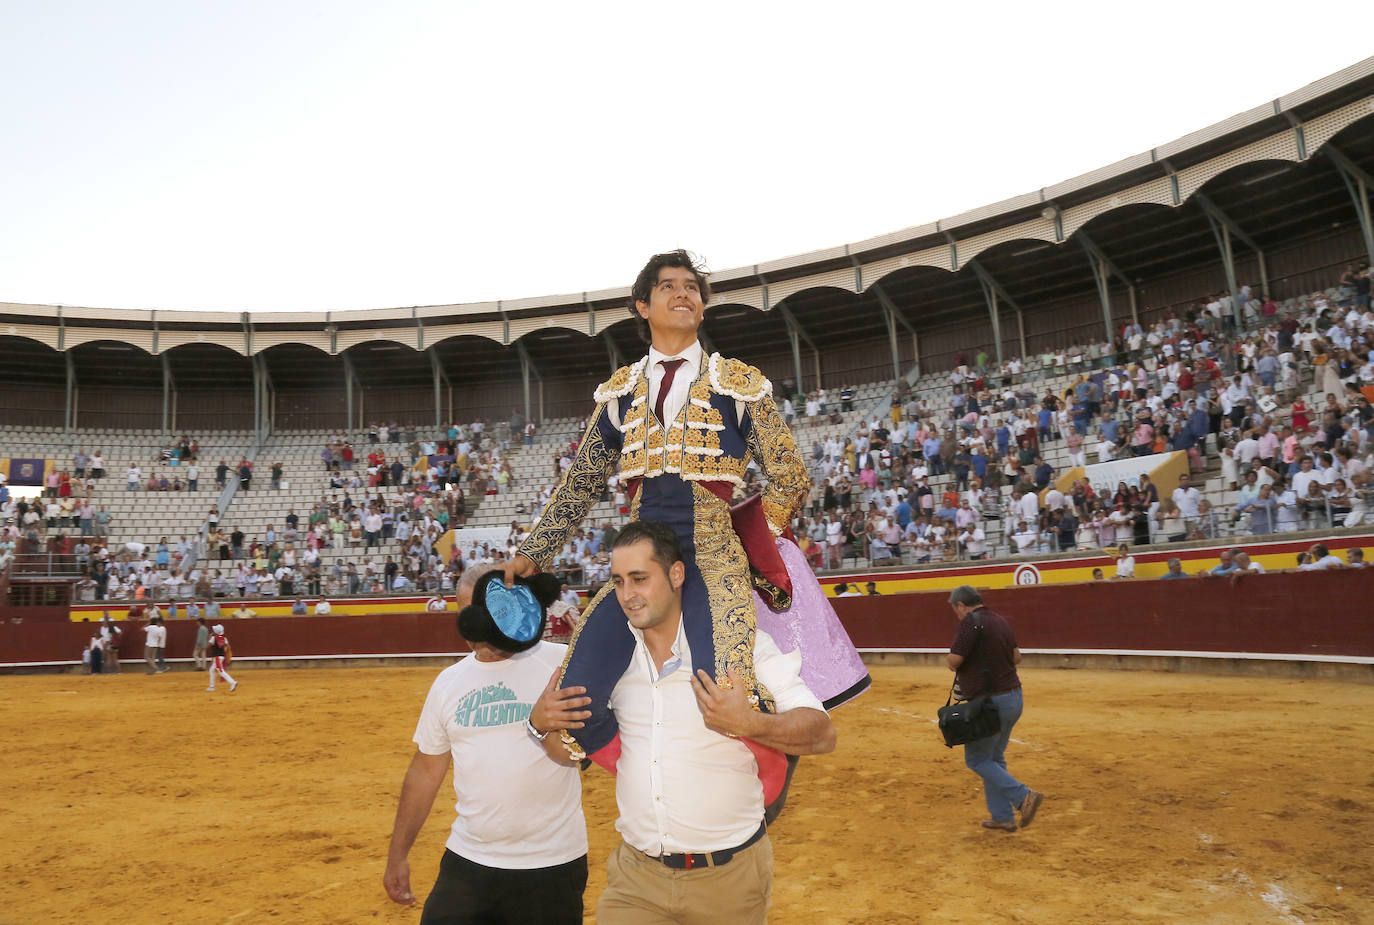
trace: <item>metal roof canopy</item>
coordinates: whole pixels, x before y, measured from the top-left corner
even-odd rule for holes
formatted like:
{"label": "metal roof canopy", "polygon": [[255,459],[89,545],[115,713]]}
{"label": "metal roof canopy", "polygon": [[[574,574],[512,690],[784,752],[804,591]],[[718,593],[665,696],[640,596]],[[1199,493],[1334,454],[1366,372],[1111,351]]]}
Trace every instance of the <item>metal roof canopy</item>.
{"label": "metal roof canopy", "polygon": [[[51,318],[7,316],[34,325],[79,326],[102,340],[71,347],[81,384],[160,388],[162,362],[144,351],[166,352],[170,374],[182,388],[252,383],[248,351],[262,351],[266,370],[278,389],[342,385],[346,358],[364,387],[419,387],[433,383],[430,350],[452,386],[521,381],[521,362],[514,348],[481,335],[451,335],[463,326],[495,324],[513,345],[512,322],[559,315],[567,325],[570,305],[584,312],[577,328],[536,326],[518,339],[546,380],[605,376],[613,356],[634,359],[645,349],[623,308],[626,289],[495,303],[342,313],[242,316],[232,314],[68,309]],[[828,250],[714,274],[714,294],[703,331],[716,349],[748,358],[788,353],[790,332],[780,304],[814,344],[824,350],[887,338],[886,320],[875,282],[901,320],[922,332],[986,321],[988,308],[974,268],[959,243],[1023,223],[1051,227],[1041,213],[1053,205],[1055,232],[1065,211],[1167,176],[1174,183],[1192,167],[1283,131],[1293,132],[1302,155],[1302,123],[1364,99],[1374,92],[1374,57],[1301,90],[1134,157],[1048,188],[927,225]],[[1114,269],[1109,285],[1121,289],[1118,273],[1139,284],[1221,262],[1212,224],[1218,214],[1262,250],[1356,223],[1356,210],[1335,159],[1319,148],[1304,160],[1260,160],[1229,167],[1174,204],[1130,204],[1095,215],[1080,226],[1093,247],[1083,248],[1075,234],[1005,239],[975,254],[977,265],[1026,313],[1096,294],[1094,261],[1103,256]],[[0,305],[0,365],[26,381],[56,383],[65,377],[62,354],[6,332]],[[1325,141],[1344,164],[1374,174],[1374,118],[1364,116]],[[855,266],[948,246],[947,268],[909,265],[870,280]],[[338,339],[377,333],[396,340],[365,340],[331,354],[302,344],[275,342],[295,330],[335,350]],[[795,288],[779,284],[823,274],[853,279],[857,293],[840,288]],[[212,342],[165,344],[188,330]],[[758,299],[761,290],[768,312],[731,301]],[[138,346],[117,343],[139,330]],[[789,291],[780,299],[769,298],[773,287]]]}

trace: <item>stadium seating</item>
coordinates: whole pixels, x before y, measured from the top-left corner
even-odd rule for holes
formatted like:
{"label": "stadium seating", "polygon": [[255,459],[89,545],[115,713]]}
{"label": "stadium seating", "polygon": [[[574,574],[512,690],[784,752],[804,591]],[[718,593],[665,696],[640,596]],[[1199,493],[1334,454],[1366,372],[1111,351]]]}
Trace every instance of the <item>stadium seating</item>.
{"label": "stadium seating", "polygon": [[[173,544],[181,537],[200,537],[211,507],[219,508],[223,530],[241,529],[249,538],[260,538],[271,524],[280,532],[288,510],[295,509],[303,524],[317,501],[350,495],[357,504],[380,497],[391,508],[409,488],[332,488],[319,453],[336,432],[317,430],[279,430],[257,445],[249,432],[212,432],[200,434],[199,491],[126,491],[125,468],[137,464],[144,482],[150,477],[185,478],[186,466],[173,464],[163,456],[170,437],[154,430],[85,429],[69,435],[54,427],[13,428],[0,435],[0,456],[53,459],[59,469],[71,469],[75,451],[101,452],[105,459],[106,478],[90,481],[92,503],[110,512],[109,543],[115,550],[132,541],[153,546],[164,535]],[[501,494],[488,495],[480,488],[466,492],[466,521],[457,532],[457,545],[470,560],[485,547],[504,551],[513,523],[525,530],[537,512],[539,491],[553,487],[556,458],[580,436],[580,421],[566,417],[543,422],[530,444],[510,435],[504,423],[486,432],[513,477]],[[828,437],[853,435],[862,421],[888,418],[892,382],[858,383],[851,411],[839,411],[838,389],[830,389],[826,416],[808,419],[798,405],[791,429],[814,478],[809,508],[822,497],[824,474],[812,458],[811,445]],[[1078,379],[1079,371],[1039,357],[1028,357],[1016,386],[1037,395],[1061,394]],[[946,372],[929,372],[909,380],[911,399],[927,401],[934,419],[947,417],[953,390]],[[402,543],[390,538],[371,550],[349,544],[320,550],[321,569],[328,574],[335,564],[401,555]],[[1221,483],[1214,436],[1208,441],[1206,457],[1212,464],[1200,486],[1216,512],[1230,512],[1237,494]],[[255,460],[252,490],[220,492],[215,483],[215,466],[222,458],[232,466],[243,455]],[[407,464],[409,435],[378,447],[364,431],[346,434],[356,453],[355,473],[363,475],[365,457],[376,447]],[[1012,554],[1003,520],[985,522],[990,558]],[[1068,452],[1062,438],[1040,443],[1041,456],[1059,473],[1068,467]],[[588,513],[587,524],[617,523],[623,519],[613,500],[602,500]],[[861,549],[843,561],[826,563],[831,566],[867,567],[871,564]],[[935,475],[928,481],[938,496],[954,479],[951,475]],[[270,488],[269,468],[280,461],[284,476],[279,489]],[[1320,388],[1308,381],[1304,395],[1310,407],[1319,407]],[[1234,528],[1228,515],[1217,518],[1217,529],[1223,535]],[[1281,310],[1296,310],[1314,296],[1284,302]],[[904,548],[898,561],[912,564],[912,551]],[[433,435],[421,428],[419,439]]]}

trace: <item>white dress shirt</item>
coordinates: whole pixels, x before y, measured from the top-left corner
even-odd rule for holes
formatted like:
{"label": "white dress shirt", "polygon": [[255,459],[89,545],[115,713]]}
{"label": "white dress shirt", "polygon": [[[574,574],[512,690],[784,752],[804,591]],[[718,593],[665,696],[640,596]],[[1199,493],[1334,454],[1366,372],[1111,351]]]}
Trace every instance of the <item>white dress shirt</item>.
{"label": "white dress shirt", "polygon": [[677,369],[669,390],[663,402],[665,423],[675,420],[687,400],[691,385],[701,371],[705,352],[698,341],[694,341],[689,347],[675,355],[666,355],[651,347],[649,351],[649,389],[648,400],[650,409],[656,406],[661,384],[664,378],[665,370],[661,361],[681,358],[684,362]]}
{"label": "white dress shirt", "polygon": [[[616,794],[620,815],[615,826],[630,846],[651,855],[708,852],[736,847],[755,833],[763,818],[764,800],[755,757],[744,743],[706,728],[691,685],[691,653],[682,627],[661,672],[655,669],[641,632],[630,626],[636,640],[634,657],[611,693],[610,704],[619,725],[621,752],[617,763]],[[823,709],[822,704],[800,679],[800,652],[782,654],[767,633],[755,633],[754,659],[756,675],[774,696],[779,713],[799,708]]]}
{"label": "white dress shirt", "polygon": [[[677,370],[668,394],[664,400],[664,417],[670,422],[676,419],[687,401],[691,386],[701,373],[707,359],[699,341],[694,341],[689,347],[677,354],[669,356],[651,347],[649,351],[647,374],[649,378],[648,404],[650,409],[655,406],[660,386],[665,374],[661,361],[667,359],[681,359],[685,361]],[[618,402],[612,401],[607,403],[606,409],[612,426],[618,431],[622,430]],[[737,419],[742,423],[745,415],[746,403],[737,399],[735,403]]]}

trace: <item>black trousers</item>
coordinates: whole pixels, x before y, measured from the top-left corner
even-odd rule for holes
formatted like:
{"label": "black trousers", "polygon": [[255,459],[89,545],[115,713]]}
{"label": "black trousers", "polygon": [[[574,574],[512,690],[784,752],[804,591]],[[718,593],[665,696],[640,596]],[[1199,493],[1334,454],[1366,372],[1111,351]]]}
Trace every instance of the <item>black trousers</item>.
{"label": "black trousers", "polygon": [[526,869],[502,869],[482,866],[446,850],[441,861],[438,877],[424,907],[420,925],[583,925],[583,896],[588,876],[587,856],[553,867]]}

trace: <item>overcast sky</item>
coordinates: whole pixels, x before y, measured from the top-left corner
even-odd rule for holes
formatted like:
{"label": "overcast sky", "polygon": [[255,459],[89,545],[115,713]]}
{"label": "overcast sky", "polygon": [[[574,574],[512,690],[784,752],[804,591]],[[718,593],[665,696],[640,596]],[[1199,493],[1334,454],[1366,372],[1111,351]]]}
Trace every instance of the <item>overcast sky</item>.
{"label": "overcast sky", "polygon": [[0,301],[111,307],[249,311],[377,308],[515,298],[628,285],[649,253],[684,245],[721,270],[850,242],[949,216],[1103,166],[1287,93],[1361,59],[1351,29],[1368,18],[1365,4],[1324,1],[1319,17],[1297,4],[1101,3],[928,4],[907,2],[486,3],[346,0],[43,2],[0,1]]}

